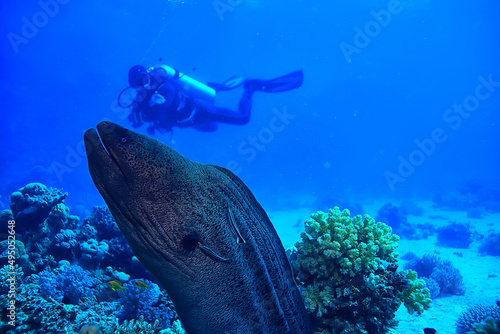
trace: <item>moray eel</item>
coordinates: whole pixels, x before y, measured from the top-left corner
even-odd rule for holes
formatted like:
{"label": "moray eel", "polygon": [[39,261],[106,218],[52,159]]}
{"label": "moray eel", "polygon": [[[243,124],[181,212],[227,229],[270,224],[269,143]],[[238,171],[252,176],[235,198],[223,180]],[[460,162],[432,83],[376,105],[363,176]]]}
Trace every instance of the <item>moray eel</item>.
{"label": "moray eel", "polygon": [[282,244],[266,213],[245,184],[234,174],[223,167],[191,161],[163,143],[110,122],[102,122],[97,125],[97,131],[89,128],[84,135],[90,173],[95,185],[102,196],[136,257],[157,278],[171,298],[187,334],[254,333],[312,333],[307,313]]}

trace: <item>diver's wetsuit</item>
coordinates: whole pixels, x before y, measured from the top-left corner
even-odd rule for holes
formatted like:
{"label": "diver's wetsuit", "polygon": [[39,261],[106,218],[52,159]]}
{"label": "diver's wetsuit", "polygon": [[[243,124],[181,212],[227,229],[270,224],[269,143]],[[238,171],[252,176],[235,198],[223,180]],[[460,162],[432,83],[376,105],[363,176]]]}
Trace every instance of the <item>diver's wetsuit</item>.
{"label": "diver's wetsuit", "polygon": [[[303,79],[302,70],[274,79],[270,80],[248,79],[235,86],[226,86],[222,84],[211,84],[216,91],[223,90],[230,90],[243,85],[244,91],[239,103],[237,111],[215,105],[202,101],[196,101],[186,96],[172,82],[165,82],[156,90],[143,90],[143,96],[135,105],[129,117],[133,127],[139,127],[144,122],[150,122],[154,124],[147,130],[154,133],[154,128],[161,132],[171,131],[173,127],[185,128],[190,127],[200,131],[215,131],[218,123],[241,125],[249,122],[252,105],[252,99],[254,91],[260,91],[272,93],[286,91],[300,87]],[[150,106],[150,100],[156,92],[166,100],[162,103]]]}
{"label": "diver's wetsuit", "polygon": [[165,98],[165,102],[160,104],[156,104],[150,107],[149,102],[155,91],[147,91],[144,99],[137,104],[133,109],[129,117],[133,127],[139,127],[145,122],[149,122],[153,123],[154,128],[161,131],[170,131],[174,127],[178,127],[183,128],[192,127],[200,131],[215,131],[217,128],[217,123],[223,123],[241,125],[248,123],[252,105],[252,100],[253,91],[249,90],[245,90],[239,104],[238,111],[236,112],[228,108],[221,107],[202,102],[197,102],[185,97],[172,83],[166,83],[158,88],[157,93],[161,95]]}

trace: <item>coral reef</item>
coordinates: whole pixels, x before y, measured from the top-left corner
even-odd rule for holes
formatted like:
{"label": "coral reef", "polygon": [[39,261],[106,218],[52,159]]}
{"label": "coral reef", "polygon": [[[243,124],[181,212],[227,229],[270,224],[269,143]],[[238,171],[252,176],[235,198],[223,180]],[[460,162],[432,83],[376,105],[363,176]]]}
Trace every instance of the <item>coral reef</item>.
{"label": "coral reef", "polygon": [[[463,278],[458,269],[454,268],[451,262],[447,260],[442,260],[435,255],[425,254],[422,258],[409,261],[404,267],[406,269],[410,269],[417,272],[419,277],[425,279],[429,288],[433,290],[434,297],[439,296],[443,296],[447,294],[462,295],[465,293],[465,287],[463,283]],[[436,283],[439,288],[439,294],[436,290]]]}
{"label": "coral reef", "polygon": [[22,278],[24,274],[23,269],[16,264],[12,267],[9,265],[4,265],[0,270],[0,294],[4,295],[8,293],[11,287],[12,280],[17,283],[22,282]]}
{"label": "coral reef", "polygon": [[[33,331],[37,333],[61,333],[70,332],[77,329],[74,326],[74,321],[79,308],[77,305],[67,305],[52,299],[49,301],[40,296],[39,278],[35,274],[23,279],[23,283],[18,285],[18,290],[16,296],[16,315],[15,324],[16,322],[15,332],[13,327],[7,324],[7,319],[3,313],[0,323],[0,332],[9,334],[20,333],[29,333]],[[0,303],[5,306],[8,301],[7,294],[0,296]]]}
{"label": "coral reef", "polygon": [[[70,214],[69,209],[64,203],[67,194],[57,189],[47,187],[39,183],[31,183],[11,194],[10,210],[3,210],[2,215],[2,220],[11,215],[16,221],[16,239],[23,244],[17,244],[20,254],[18,261],[27,275],[40,271],[57,267],[57,262],[71,256],[75,259],[78,255],[70,248],[73,246],[67,232],[77,229],[79,221],[79,217]],[[62,234],[56,238],[57,233]]]}
{"label": "coral reef", "polygon": [[[16,218],[16,232],[18,232],[18,249],[21,253],[18,262],[28,275],[40,271],[56,269],[59,261],[66,260],[72,263],[76,262],[85,269],[103,269],[111,265],[121,270],[130,270],[133,255],[124,237],[119,230],[107,207],[94,207],[93,212],[80,223],[79,217],[70,214],[70,209],[63,203],[68,195],[60,190],[48,187],[39,183],[32,183],[11,194],[11,210],[4,210],[1,215],[2,220]],[[2,248],[0,243],[0,261]],[[144,269],[141,273],[145,273]]]}
{"label": "coral reef", "polygon": [[500,334],[500,318],[496,319],[491,318],[493,317],[487,317],[483,322],[479,323],[475,323],[473,326],[472,332],[476,334]]}
{"label": "coral reef", "polygon": [[440,246],[466,249],[473,242],[472,235],[470,228],[467,224],[453,222],[446,226],[437,229],[437,239]]}
{"label": "coral reef", "polygon": [[408,261],[413,260],[419,259],[418,258],[418,257],[415,253],[411,252],[408,252],[406,253],[401,256],[400,255],[400,259]]}
{"label": "coral reef", "polygon": [[418,202],[411,200],[406,200],[401,203],[400,208],[402,214],[405,215],[419,216],[423,216],[424,211],[422,207],[418,204]]}
{"label": "coral reef", "polygon": [[101,259],[102,266],[107,266],[112,265],[119,268],[130,270],[131,262],[133,255],[123,235],[120,231],[108,208],[104,206],[95,206],[91,214],[83,220],[82,233],[84,233],[88,239],[94,239],[107,244],[108,248],[106,252],[110,257]]}
{"label": "coral reef", "polygon": [[298,242],[290,256],[291,261],[297,281],[300,285],[307,309],[310,313],[317,333],[383,333],[396,326],[394,314],[403,301],[410,312],[415,311],[420,312],[430,306],[429,291],[424,288],[424,282],[408,271],[397,273],[397,259],[398,255],[395,251],[398,245],[399,237],[392,234],[391,228],[385,224],[376,222],[368,215],[351,217],[348,210],[341,211],[336,207],[327,213],[320,211],[312,215],[305,223],[305,232],[301,233],[302,242]]}
{"label": "coral reef", "polygon": [[166,334],[185,334],[185,331],[182,326],[179,320],[175,320],[173,323],[172,328],[166,330],[165,333]]}
{"label": "coral reef", "polygon": [[492,212],[500,212],[500,204],[499,200],[500,196],[500,189],[493,188],[489,185],[480,184],[480,183],[469,182],[462,187],[457,191],[450,191],[447,189],[436,194],[433,198],[436,206],[467,211],[468,215],[472,218],[482,217],[483,211]]}
{"label": "coral reef", "polygon": [[[17,264],[23,268],[23,270],[29,274],[34,271],[34,266],[30,263],[28,255],[25,248],[24,243],[18,240],[14,240],[14,255]],[[9,240],[4,240],[0,242],[0,266],[6,265],[8,262],[8,254],[9,256],[8,248]]]}
{"label": "coral reef", "polygon": [[104,241],[99,242],[94,239],[88,239],[80,244],[81,257],[81,261],[89,267],[95,266],[101,263],[105,257],[109,254],[108,252],[109,248],[108,244]]}
{"label": "coral reef", "polygon": [[402,225],[408,224],[407,217],[403,214],[399,208],[391,203],[386,203],[380,208],[376,217],[376,220],[385,222],[388,225],[395,231],[396,231],[402,228]]}
{"label": "coral reef", "polygon": [[[474,306],[469,308],[460,315],[456,323],[456,334],[480,333],[495,333],[494,331],[492,332],[485,331],[481,332],[481,329],[492,328],[494,329],[496,324],[500,321],[500,305],[491,306],[493,305],[486,305],[478,304]],[[480,323],[486,322],[489,317],[488,323],[482,324]]]}
{"label": "coral reef", "polygon": [[376,221],[383,221],[392,228],[394,232],[403,237],[412,240],[421,239],[425,239],[430,235],[435,234],[434,226],[428,223],[422,224],[409,224],[405,211],[415,215],[421,214],[420,209],[409,204],[407,204],[405,209],[397,207],[391,203],[386,203],[380,208],[376,217]]}
{"label": "coral reef", "polygon": [[158,285],[148,280],[139,280],[135,279],[123,284],[123,291],[119,295],[119,300],[124,307],[118,316],[120,321],[135,319],[142,317],[146,322],[154,322],[156,321],[164,328],[170,327],[174,318],[174,315],[168,305],[168,301],[160,290]]}
{"label": "coral reef", "polygon": [[493,256],[500,256],[500,233],[491,233],[483,239],[479,247],[479,251],[482,253]]}
{"label": "coral reef", "polygon": [[125,320],[120,326],[115,323],[110,324],[108,323],[97,323],[91,322],[82,326],[80,330],[79,334],[103,334],[103,331],[100,329],[105,329],[104,334],[130,334],[134,333],[147,334],[183,333],[181,332],[171,332],[170,329],[166,329],[162,330],[159,326],[159,321],[157,320],[152,324],[145,321],[143,315],[137,319],[133,319],[129,321]]}
{"label": "coral reef", "polygon": [[77,305],[82,298],[91,294],[92,281],[88,273],[80,267],[76,265],[64,266],[56,273],[45,271],[38,273],[41,292],[41,296],[46,299],[52,298],[57,301],[61,302],[65,301],[65,304],[72,304]]}
{"label": "coral reef", "polygon": [[429,289],[431,298],[433,299],[439,296],[439,295],[441,291],[439,284],[433,279],[428,277],[424,277],[421,279],[423,279],[425,283],[427,288]]}
{"label": "coral reef", "polygon": [[403,301],[405,306],[410,314],[416,313],[421,314],[425,311],[424,310],[428,309],[431,303],[431,298],[430,293],[428,289],[426,289],[426,284],[424,280],[417,278],[417,273],[412,270],[407,270],[403,272],[408,285],[403,290],[399,292],[398,297]]}
{"label": "coral reef", "polygon": [[38,183],[29,183],[26,186],[11,194],[10,198],[11,202],[10,207],[13,216],[19,226],[17,232],[21,233],[37,225],[47,218],[49,214],[56,205],[63,203],[68,194],[54,188],[49,188],[42,184]]}
{"label": "coral reef", "polygon": [[[140,305],[134,318],[130,312],[130,319],[122,321],[120,319],[124,309],[123,300],[113,291],[114,300],[110,301],[98,301],[96,296],[102,297],[103,292],[98,285],[98,275],[92,276],[79,267],[73,266],[63,266],[58,274],[47,272],[41,272],[39,276],[35,274],[18,281],[19,288],[17,296],[16,313],[16,333],[71,333],[99,331],[105,334],[140,332],[135,330],[141,330],[145,333],[165,333],[177,318],[173,310],[172,304],[154,283],[144,280],[151,289],[143,288],[147,292],[139,291],[131,292],[130,299],[141,300],[135,306]],[[14,330],[7,323],[7,316],[3,313],[0,323],[0,332],[14,334]],[[0,298],[2,305],[8,302],[7,295],[3,294]],[[147,304],[154,300],[154,304]]]}
{"label": "coral reef", "polygon": [[[128,287],[123,295],[111,290],[105,283],[117,278],[127,281],[134,262],[135,275],[144,273],[149,278],[154,279],[140,264],[132,261],[132,253],[106,207],[96,207],[92,213],[81,222],[79,217],[72,215],[64,202],[67,194],[39,183],[32,183],[11,194],[11,209],[0,212],[0,221],[7,225],[8,220],[16,219],[15,267],[3,266],[0,270],[0,303],[5,306],[10,301],[7,292],[12,288],[9,279],[15,271],[16,309],[15,329],[8,324],[7,311],[0,314],[0,332],[9,334],[20,333],[128,333],[133,332],[156,333],[182,333],[182,328],[173,309],[173,304],[154,282],[145,279],[129,281],[123,285]],[[7,263],[8,255],[8,243],[3,240],[0,244],[0,265]],[[137,285],[137,281],[144,283]]]}

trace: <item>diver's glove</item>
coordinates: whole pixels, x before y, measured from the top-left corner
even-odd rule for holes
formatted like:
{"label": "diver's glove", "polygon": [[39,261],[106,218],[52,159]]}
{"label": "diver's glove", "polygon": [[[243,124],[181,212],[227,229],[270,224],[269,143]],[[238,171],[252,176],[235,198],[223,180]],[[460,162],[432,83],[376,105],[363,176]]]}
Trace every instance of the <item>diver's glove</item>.
{"label": "diver's glove", "polygon": [[161,104],[165,103],[166,100],[165,99],[162,95],[156,92],[151,97],[149,101],[149,107],[152,107],[157,104]]}
{"label": "diver's glove", "polygon": [[192,123],[193,121],[196,110],[197,109],[193,109],[193,110],[190,115],[186,118],[182,120],[178,121],[176,122],[181,125],[185,125],[189,123]]}

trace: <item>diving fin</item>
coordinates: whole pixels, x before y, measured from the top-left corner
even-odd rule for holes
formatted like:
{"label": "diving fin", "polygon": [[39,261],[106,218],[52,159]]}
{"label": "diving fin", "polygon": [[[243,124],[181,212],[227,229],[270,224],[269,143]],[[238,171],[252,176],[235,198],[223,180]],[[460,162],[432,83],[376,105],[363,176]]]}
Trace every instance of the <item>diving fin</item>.
{"label": "diving fin", "polygon": [[245,81],[245,79],[240,77],[232,76],[227,80],[223,83],[221,84],[219,83],[209,82],[206,84],[217,92],[222,91],[226,91],[234,89],[241,86]]}
{"label": "diving fin", "polygon": [[219,83],[209,82],[206,84],[217,92],[222,91],[228,91],[244,85],[245,90],[273,93],[282,92],[292,90],[301,87],[303,80],[303,70],[299,70],[280,77],[268,80],[256,79],[246,79],[234,76],[230,78],[221,84]]}
{"label": "diving fin", "polygon": [[270,93],[274,93],[287,91],[295,89],[301,87],[303,80],[303,73],[302,69],[297,71],[293,72],[277,78],[269,80],[250,79],[245,81],[245,88],[250,89],[254,91],[260,91]]}

